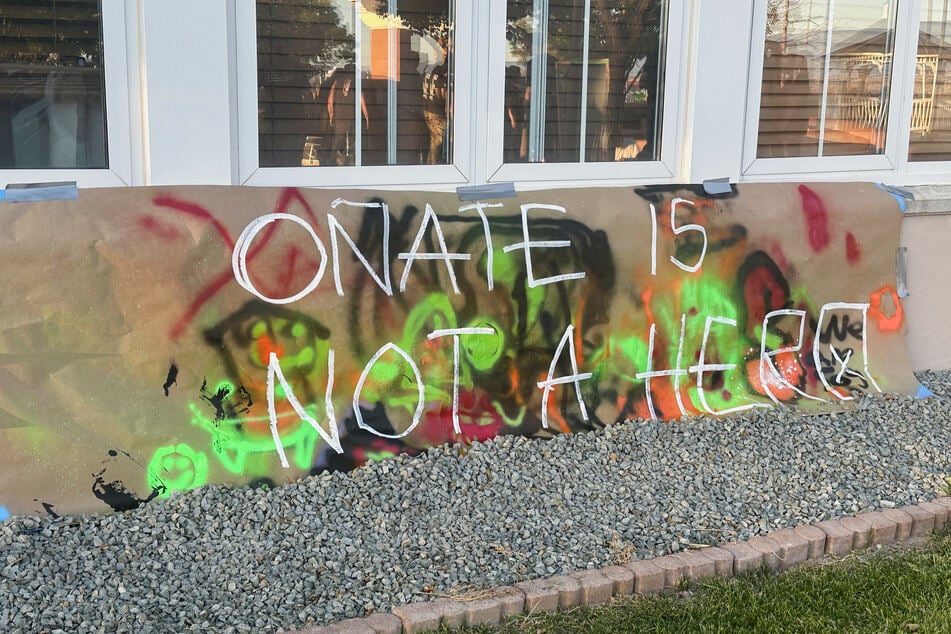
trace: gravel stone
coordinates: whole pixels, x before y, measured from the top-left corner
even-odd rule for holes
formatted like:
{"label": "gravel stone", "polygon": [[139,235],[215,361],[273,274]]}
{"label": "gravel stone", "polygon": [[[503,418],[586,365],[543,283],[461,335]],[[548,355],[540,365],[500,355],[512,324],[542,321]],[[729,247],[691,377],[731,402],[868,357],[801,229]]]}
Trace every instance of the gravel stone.
{"label": "gravel stone", "polygon": [[[633,572],[641,560],[764,535],[786,528],[883,510],[877,531],[899,521],[897,540],[911,532],[912,518],[895,507],[919,504],[947,494],[951,472],[951,371],[919,373],[919,378],[936,396],[927,398],[887,395],[862,398],[833,413],[804,412],[784,407],[750,411],[722,419],[702,417],[666,422],[638,420],[544,440],[507,436],[463,447],[442,445],[416,457],[401,456],[347,473],[325,473],[271,489],[206,486],[122,514],[51,517],[14,516],[0,523],[0,619],[10,631],[129,632],[271,632],[331,623],[437,597],[479,597],[483,589],[614,565]],[[628,575],[615,576],[616,593],[633,592]]]}

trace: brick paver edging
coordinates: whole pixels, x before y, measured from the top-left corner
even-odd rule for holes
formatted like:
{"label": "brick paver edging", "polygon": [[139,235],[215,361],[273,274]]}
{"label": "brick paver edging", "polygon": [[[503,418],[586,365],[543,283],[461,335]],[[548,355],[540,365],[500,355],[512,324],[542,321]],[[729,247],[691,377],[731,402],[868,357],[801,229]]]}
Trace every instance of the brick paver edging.
{"label": "brick paver edging", "polygon": [[951,497],[940,497],[929,502],[778,530],[743,541],[592,570],[584,570],[558,576],[527,581],[454,598],[444,598],[394,607],[390,612],[299,630],[304,634],[415,634],[436,629],[443,625],[453,627],[497,624],[511,616],[607,603],[613,598],[635,594],[650,594],[679,586],[683,579],[742,574],[764,566],[774,571],[785,570],[812,559],[845,555],[857,549],[918,539],[943,528],[951,519]]}

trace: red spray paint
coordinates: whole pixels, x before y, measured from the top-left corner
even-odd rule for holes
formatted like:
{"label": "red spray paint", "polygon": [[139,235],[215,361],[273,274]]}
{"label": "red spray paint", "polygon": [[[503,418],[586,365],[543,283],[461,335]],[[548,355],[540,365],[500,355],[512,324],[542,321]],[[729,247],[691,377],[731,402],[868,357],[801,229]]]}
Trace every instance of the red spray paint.
{"label": "red spray paint", "polygon": [[830,239],[828,227],[828,215],[824,205],[816,193],[804,185],[800,185],[798,189],[802,199],[802,207],[808,230],[810,244],[814,251],[819,253],[829,245]]}
{"label": "red spray paint", "polygon": [[850,231],[846,235],[846,256],[849,264],[853,265],[858,264],[862,257],[862,251],[854,235]]}

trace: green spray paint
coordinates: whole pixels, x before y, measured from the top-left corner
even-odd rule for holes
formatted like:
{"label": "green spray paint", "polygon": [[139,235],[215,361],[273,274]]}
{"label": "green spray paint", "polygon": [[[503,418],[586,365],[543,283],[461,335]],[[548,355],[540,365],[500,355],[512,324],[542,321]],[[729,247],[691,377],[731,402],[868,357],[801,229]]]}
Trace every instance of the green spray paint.
{"label": "green spray paint", "polygon": [[155,451],[147,466],[147,484],[150,489],[161,491],[157,497],[164,498],[169,497],[173,491],[184,491],[200,487],[208,482],[208,460],[206,454],[197,452],[185,443],[180,444],[160,447]]}

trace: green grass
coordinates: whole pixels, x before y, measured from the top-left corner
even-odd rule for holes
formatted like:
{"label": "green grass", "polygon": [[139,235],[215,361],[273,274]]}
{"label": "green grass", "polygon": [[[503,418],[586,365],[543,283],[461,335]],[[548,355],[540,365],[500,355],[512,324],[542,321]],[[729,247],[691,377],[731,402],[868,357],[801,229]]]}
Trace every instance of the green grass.
{"label": "green grass", "polygon": [[461,630],[470,633],[583,632],[587,633],[658,632],[891,632],[951,633],[951,531],[945,530],[922,547],[909,550],[883,549],[866,551],[835,561],[807,565],[778,575],[763,571],[731,579],[710,578],[687,586],[684,592],[646,597],[628,597],[604,606],[513,618],[500,628],[476,628]]}

